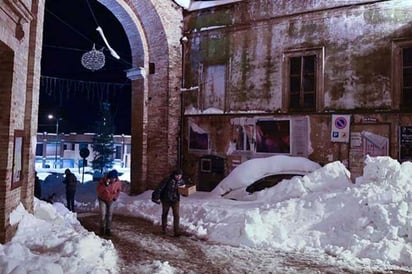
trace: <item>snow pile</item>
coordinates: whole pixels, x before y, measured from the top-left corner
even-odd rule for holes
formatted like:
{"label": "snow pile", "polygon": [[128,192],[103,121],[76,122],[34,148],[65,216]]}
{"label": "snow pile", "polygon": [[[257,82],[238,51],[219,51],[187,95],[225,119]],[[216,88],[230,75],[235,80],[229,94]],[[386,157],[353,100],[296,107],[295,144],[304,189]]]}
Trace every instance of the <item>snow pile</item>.
{"label": "snow pile", "polygon": [[59,203],[52,205],[42,201],[35,199],[35,204],[34,215],[28,213],[21,204],[11,215],[11,223],[18,223],[18,230],[12,240],[4,245],[0,245],[0,259],[1,273],[48,273],[52,274],[67,273],[113,273],[117,272],[117,262],[118,258],[112,242],[100,238],[84,229],[79,223],[75,215],[66,209],[63,204]]}

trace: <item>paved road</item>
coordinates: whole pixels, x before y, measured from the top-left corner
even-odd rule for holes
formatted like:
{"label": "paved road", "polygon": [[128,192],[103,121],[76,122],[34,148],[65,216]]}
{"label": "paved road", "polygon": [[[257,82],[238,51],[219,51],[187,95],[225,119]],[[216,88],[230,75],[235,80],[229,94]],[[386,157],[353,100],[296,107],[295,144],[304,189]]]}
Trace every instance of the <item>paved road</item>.
{"label": "paved road", "polygon": [[[205,273],[209,274],[254,273],[409,273],[400,271],[372,272],[365,270],[354,270],[344,266],[328,265],[328,257],[320,258],[319,256],[280,252],[271,250],[261,250],[239,247],[234,247],[207,242],[190,235],[184,235],[178,238],[172,236],[171,230],[167,235],[161,234],[160,228],[145,220],[133,217],[114,215],[111,239],[120,257],[121,274],[166,273],[159,270],[166,264],[175,269],[175,273]],[[98,215],[94,213],[83,213],[77,214],[80,221],[85,228],[98,234]],[[156,264],[159,268],[156,273]]]}

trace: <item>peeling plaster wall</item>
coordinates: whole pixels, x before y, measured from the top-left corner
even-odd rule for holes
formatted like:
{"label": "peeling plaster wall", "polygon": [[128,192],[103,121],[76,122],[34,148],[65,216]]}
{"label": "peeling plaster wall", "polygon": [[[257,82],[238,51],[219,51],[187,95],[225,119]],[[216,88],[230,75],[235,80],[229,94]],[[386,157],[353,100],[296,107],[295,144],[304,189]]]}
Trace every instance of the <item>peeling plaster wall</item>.
{"label": "peeling plaster wall", "polygon": [[[209,13],[203,11],[191,14],[187,20],[186,31],[190,31],[192,39],[190,57],[193,74],[186,77],[194,87],[199,82],[197,67],[199,63],[206,64],[220,63],[228,66],[229,75],[226,111],[239,111],[252,110],[273,111],[280,108],[281,102],[283,51],[290,49],[325,47],[324,76],[324,108],[337,110],[363,108],[391,108],[390,76],[391,40],[410,36],[412,31],[409,27],[411,20],[409,15],[412,11],[412,1],[305,1],[306,7],[299,1],[252,1],[247,3],[241,3],[228,7],[215,9]],[[232,18],[229,22],[228,13]]]}
{"label": "peeling plaster wall", "polygon": [[[352,126],[367,129],[372,126],[368,123],[388,125],[389,129],[387,133],[390,140],[389,155],[396,159],[399,154],[399,141],[398,130],[400,125],[412,125],[411,113],[399,111],[399,95],[394,92],[393,83],[398,79],[392,67],[394,43],[406,39],[412,39],[412,1],[405,0],[395,1],[386,1],[256,0],[239,2],[234,4],[187,13],[185,17],[184,33],[188,40],[184,46],[184,88],[195,87],[196,92],[186,94],[192,108],[200,108],[186,115],[186,122],[194,117],[213,133],[216,126],[220,132],[230,132],[230,127],[222,117],[229,115],[233,117],[242,117],[247,115],[268,116],[278,119],[285,115],[308,115],[310,119],[309,127],[310,141],[309,158],[323,164],[337,160],[349,163],[350,151],[350,143],[331,143],[331,120],[333,113],[351,114]],[[283,91],[285,86],[284,71],[284,53],[304,49],[323,49],[323,83],[319,107],[313,112],[289,113],[285,106]],[[208,109],[202,109],[205,67],[215,65],[226,65],[225,105],[219,114],[208,115]],[[209,153],[226,157],[226,166],[234,155],[225,155],[231,138],[222,133],[218,137],[211,133],[211,143],[217,142],[219,146],[211,146]],[[186,165],[196,169],[200,154],[184,151]],[[253,154],[243,155],[243,159],[257,157]],[[191,116],[196,113],[200,116]]]}

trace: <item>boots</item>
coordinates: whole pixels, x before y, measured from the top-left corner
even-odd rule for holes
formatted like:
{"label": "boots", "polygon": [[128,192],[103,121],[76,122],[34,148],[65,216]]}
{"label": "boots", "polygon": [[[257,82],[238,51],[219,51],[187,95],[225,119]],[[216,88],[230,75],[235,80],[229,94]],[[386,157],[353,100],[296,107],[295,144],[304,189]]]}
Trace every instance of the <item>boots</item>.
{"label": "boots", "polygon": [[111,230],[110,229],[106,229],[105,234],[107,236],[111,236]]}

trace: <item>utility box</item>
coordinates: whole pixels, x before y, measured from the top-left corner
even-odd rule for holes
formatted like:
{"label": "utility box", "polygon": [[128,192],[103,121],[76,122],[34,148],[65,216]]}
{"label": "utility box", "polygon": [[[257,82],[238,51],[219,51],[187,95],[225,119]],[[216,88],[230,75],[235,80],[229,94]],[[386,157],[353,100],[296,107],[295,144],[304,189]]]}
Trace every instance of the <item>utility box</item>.
{"label": "utility box", "polygon": [[198,181],[197,190],[201,191],[205,191],[209,192],[213,190],[224,177],[225,164],[224,163],[224,158],[218,156],[212,155],[205,155],[199,158],[199,176]]}

